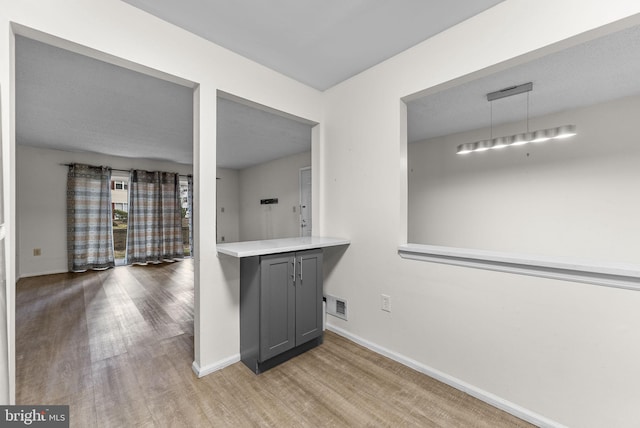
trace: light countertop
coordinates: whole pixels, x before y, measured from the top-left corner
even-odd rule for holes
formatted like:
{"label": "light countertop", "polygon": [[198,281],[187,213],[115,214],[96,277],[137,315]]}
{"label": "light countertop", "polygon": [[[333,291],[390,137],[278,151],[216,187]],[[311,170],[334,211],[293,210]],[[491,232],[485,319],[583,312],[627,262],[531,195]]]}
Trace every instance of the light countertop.
{"label": "light countertop", "polygon": [[239,258],[279,253],[337,246],[350,244],[350,240],[341,238],[319,237],[300,237],[296,238],[288,238],[238,242],[217,244],[217,252]]}

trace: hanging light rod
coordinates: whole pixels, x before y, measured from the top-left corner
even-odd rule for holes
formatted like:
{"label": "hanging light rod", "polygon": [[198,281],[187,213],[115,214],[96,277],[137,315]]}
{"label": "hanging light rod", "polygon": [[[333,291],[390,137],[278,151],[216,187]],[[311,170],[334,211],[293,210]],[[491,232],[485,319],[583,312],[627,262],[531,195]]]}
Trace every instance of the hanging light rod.
{"label": "hanging light rod", "polygon": [[491,101],[527,92],[532,91],[533,87],[532,81],[527,83],[523,84],[506,88],[493,92],[487,94],[487,101],[491,102]]}
{"label": "hanging light rod", "polygon": [[[539,143],[554,139],[564,139],[576,135],[576,125],[564,125],[556,127],[529,132],[529,97],[527,93],[527,128],[525,132],[508,136],[493,138],[493,113],[490,122],[491,135],[489,139],[482,140],[471,143],[465,143],[457,146],[457,154],[465,154],[473,152],[479,152],[491,149],[499,149],[511,146],[521,145],[531,143]],[[495,100],[532,91],[533,87],[532,81],[524,84],[509,87],[493,92],[487,94],[487,100],[491,103]]]}
{"label": "hanging light rod", "polygon": [[491,149],[499,149],[511,146],[521,145],[531,143],[539,143],[554,139],[564,139],[576,135],[576,125],[563,125],[554,128],[550,128],[527,133],[518,134],[510,136],[502,137],[461,144],[457,146],[457,154],[465,154],[473,152],[479,152]]}

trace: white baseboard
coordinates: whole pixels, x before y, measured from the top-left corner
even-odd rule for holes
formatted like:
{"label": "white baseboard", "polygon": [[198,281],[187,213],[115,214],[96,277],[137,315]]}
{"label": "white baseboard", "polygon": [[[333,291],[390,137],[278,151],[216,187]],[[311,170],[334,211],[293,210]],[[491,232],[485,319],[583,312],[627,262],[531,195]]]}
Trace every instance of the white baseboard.
{"label": "white baseboard", "polygon": [[450,386],[468,394],[482,401],[528,422],[540,427],[551,428],[566,428],[565,426],[511,402],[440,371],[387,349],[333,325],[327,324],[326,328],[331,331],[369,349],[375,352],[429,376]]}
{"label": "white baseboard", "polygon": [[194,361],[192,365],[192,369],[198,378],[201,378],[216,371],[220,370],[230,365],[240,361],[240,355],[239,353],[232,356],[209,365],[201,367]]}
{"label": "white baseboard", "polygon": [[68,271],[67,269],[63,270],[55,269],[53,270],[40,272],[28,273],[24,273],[19,275],[18,279],[33,277],[48,275],[60,274],[69,272]]}

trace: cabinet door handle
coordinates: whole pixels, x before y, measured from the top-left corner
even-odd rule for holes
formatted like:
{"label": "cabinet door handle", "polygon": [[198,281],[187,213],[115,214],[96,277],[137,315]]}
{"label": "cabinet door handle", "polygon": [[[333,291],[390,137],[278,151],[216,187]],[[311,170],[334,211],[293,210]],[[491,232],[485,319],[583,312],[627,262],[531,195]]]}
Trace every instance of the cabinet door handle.
{"label": "cabinet door handle", "polygon": [[296,269],[295,258],[294,261],[292,263],[293,267],[293,271],[292,278],[294,280],[294,284],[295,282]]}
{"label": "cabinet door handle", "polygon": [[300,265],[299,270],[299,274],[300,282],[302,283],[303,278],[302,273],[302,258],[300,258],[299,261]]}

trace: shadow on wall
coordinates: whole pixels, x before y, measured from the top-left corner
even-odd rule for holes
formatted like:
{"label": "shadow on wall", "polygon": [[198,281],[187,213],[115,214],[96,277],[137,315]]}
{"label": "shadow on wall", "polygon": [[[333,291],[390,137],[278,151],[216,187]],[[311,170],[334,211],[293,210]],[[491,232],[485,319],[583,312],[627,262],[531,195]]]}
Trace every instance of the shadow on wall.
{"label": "shadow on wall", "polygon": [[328,247],[324,249],[324,261],[323,265],[324,273],[324,280],[328,282],[331,278],[332,274],[337,267],[341,260],[343,260],[343,257],[349,246],[345,245],[340,245],[342,246]]}
{"label": "shadow on wall", "polygon": [[218,252],[217,256],[220,262],[221,269],[227,289],[232,298],[233,305],[239,307],[240,301],[239,291],[240,293],[240,259],[238,258],[223,254]]}

